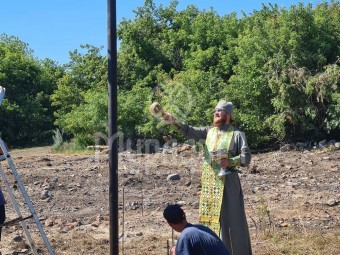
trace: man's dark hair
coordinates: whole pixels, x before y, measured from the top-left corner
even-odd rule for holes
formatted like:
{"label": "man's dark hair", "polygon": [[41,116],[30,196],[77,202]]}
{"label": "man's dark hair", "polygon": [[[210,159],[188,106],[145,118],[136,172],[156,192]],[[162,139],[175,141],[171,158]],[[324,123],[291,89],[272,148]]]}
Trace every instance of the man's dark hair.
{"label": "man's dark hair", "polygon": [[183,210],[179,205],[175,204],[176,205],[168,205],[165,209],[163,213],[164,218],[170,223],[175,224],[181,223],[182,221],[186,219],[186,218],[185,214]]}

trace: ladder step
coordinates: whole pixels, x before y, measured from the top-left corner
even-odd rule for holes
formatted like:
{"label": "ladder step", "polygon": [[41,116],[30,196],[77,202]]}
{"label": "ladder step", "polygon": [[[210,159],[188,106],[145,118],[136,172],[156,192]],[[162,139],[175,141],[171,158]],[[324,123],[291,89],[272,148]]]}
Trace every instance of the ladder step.
{"label": "ladder step", "polygon": [[33,215],[28,215],[30,216],[23,217],[19,217],[9,221],[7,221],[2,224],[0,224],[1,227],[5,226],[12,225],[19,222],[32,218],[33,218]]}

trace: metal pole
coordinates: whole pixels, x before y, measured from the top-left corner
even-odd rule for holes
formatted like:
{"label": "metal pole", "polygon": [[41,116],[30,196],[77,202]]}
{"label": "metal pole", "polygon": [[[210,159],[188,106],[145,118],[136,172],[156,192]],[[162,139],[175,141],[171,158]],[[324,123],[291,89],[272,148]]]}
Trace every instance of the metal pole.
{"label": "metal pole", "polygon": [[109,141],[109,203],[110,225],[110,255],[119,255],[119,248],[118,225],[119,227],[118,218],[118,154],[117,139],[114,138],[117,133],[117,61],[117,42],[116,19],[116,0],[107,0],[108,41],[108,90],[109,94],[108,111]]}

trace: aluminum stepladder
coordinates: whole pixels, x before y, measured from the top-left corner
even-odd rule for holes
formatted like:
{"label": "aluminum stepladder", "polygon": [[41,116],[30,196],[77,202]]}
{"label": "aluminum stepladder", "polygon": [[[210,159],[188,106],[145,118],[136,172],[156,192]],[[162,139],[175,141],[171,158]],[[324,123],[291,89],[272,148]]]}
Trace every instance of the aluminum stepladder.
{"label": "aluminum stepladder", "polygon": [[[4,171],[0,162],[0,174],[5,185],[6,189],[8,193],[13,206],[16,212],[18,217],[16,220],[20,221],[22,227],[28,242],[34,255],[38,255],[38,252],[27,226],[25,220],[29,218],[33,217],[34,220],[42,238],[48,250],[49,254],[54,255],[54,252],[44,231],[41,224],[39,219],[35,211],[32,203],[27,193],[18,173],[11,157],[3,140],[0,137],[0,147],[3,151],[3,155],[0,155],[0,161],[6,160],[11,170],[19,188],[29,209],[31,213],[31,216],[23,218],[20,209],[18,202],[16,200],[10,185],[8,181]],[[5,94],[5,88],[0,86],[0,106]],[[6,221],[5,223],[2,225],[6,225]]]}

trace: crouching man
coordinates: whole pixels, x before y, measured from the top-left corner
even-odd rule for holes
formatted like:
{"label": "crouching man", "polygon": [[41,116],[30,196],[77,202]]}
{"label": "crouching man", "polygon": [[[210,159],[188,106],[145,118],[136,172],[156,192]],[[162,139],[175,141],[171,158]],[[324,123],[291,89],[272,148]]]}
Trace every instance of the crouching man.
{"label": "crouching man", "polygon": [[186,219],[185,213],[179,205],[168,205],[165,209],[163,213],[164,218],[165,218],[170,226],[176,231],[181,233],[177,242],[176,246],[171,249],[171,255],[229,255],[226,247],[219,237],[210,229],[207,227],[199,224],[195,225],[188,223]]}

